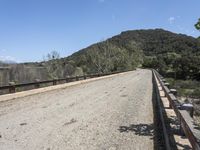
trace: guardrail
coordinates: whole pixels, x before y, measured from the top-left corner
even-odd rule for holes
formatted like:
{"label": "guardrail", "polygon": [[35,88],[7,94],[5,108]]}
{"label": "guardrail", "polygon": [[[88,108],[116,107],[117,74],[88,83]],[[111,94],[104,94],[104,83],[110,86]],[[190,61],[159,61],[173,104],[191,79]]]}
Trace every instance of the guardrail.
{"label": "guardrail", "polygon": [[[44,87],[53,85],[62,84],[59,82],[63,82],[65,83],[81,80],[86,80],[84,79],[99,77],[109,75],[115,74],[123,72],[126,72],[124,71],[118,71],[114,72],[106,73],[96,74],[92,74],[80,76],[76,76],[64,78],[56,79],[41,81],[37,80],[36,82],[25,83],[21,84],[15,84],[14,82],[10,82],[10,85],[5,86],[1,86],[0,89],[0,91],[7,90],[7,92],[5,92],[2,94],[1,95],[10,93],[14,93],[20,91],[25,91],[23,90],[19,90],[19,88],[24,88],[29,87],[29,89],[28,90],[38,88],[40,88],[42,84],[43,86]],[[47,85],[47,84],[51,84],[52,85]],[[30,86],[34,86],[31,88],[30,87]],[[16,90],[17,88],[18,90],[18,91]],[[28,89],[24,89],[26,90]]]}
{"label": "guardrail", "polygon": [[[175,112],[180,124],[181,128],[185,135],[189,140],[190,144],[191,144],[193,149],[196,150],[200,150],[200,131],[198,126],[194,124],[194,121],[192,117],[193,115],[192,116],[193,109],[192,109],[185,107],[179,102],[174,94],[174,91],[176,90],[170,90],[168,87],[169,85],[165,80],[157,71],[153,70],[153,74],[154,78],[158,80],[164,92],[166,97],[168,98],[170,105],[170,106]],[[188,114],[188,109],[191,112],[189,113]]]}
{"label": "guardrail", "polygon": [[165,143],[164,145],[166,150],[171,150],[170,142],[169,137],[166,126],[165,122],[163,109],[164,109],[162,104],[160,95],[158,86],[157,85],[155,73],[153,71],[153,88],[155,91],[156,98],[155,96],[156,104],[155,103],[158,114],[158,117],[160,120],[163,133],[164,143]]}

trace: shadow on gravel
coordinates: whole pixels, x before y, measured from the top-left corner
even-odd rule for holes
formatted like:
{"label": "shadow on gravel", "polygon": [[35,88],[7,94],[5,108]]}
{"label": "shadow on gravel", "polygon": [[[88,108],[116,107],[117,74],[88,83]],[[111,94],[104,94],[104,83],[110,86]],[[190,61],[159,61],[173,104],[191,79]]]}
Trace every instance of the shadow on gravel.
{"label": "shadow on gravel", "polygon": [[133,124],[129,126],[120,126],[118,130],[122,133],[123,132],[133,132],[137,135],[142,136],[154,136],[154,128],[153,124]]}

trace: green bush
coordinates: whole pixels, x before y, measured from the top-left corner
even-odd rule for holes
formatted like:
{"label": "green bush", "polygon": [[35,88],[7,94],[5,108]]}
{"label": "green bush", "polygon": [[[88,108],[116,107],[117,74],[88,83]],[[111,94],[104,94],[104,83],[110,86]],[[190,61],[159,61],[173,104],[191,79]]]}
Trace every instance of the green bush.
{"label": "green bush", "polygon": [[171,87],[169,88],[173,88],[177,89],[178,95],[179,96],[187,97],[196,98],[200,98],[200,83],[199,81],[191,80],[176,80],[173,78],[166,78],[167,82],[169,83]]}
{"label": "green bush", "polygon": [[192,92],[193,97],[198,98],[200,98],[200,88],[196,88],[195,90],[194,88],[193,94]]}

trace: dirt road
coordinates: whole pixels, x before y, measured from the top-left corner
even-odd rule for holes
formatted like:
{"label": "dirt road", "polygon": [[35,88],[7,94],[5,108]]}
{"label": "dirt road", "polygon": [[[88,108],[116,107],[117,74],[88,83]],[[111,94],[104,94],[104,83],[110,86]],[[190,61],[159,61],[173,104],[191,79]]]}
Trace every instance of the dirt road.
{"label": "dirt road", "polygon": [[153,119],[152,96],[152,75],[150,70],[137,70],[99,80],[77,85],[63,89],[51,91],[9,101],[0,102],[0,149],[5,150],[87,150],[150,150],[154,148],[153,135]]}

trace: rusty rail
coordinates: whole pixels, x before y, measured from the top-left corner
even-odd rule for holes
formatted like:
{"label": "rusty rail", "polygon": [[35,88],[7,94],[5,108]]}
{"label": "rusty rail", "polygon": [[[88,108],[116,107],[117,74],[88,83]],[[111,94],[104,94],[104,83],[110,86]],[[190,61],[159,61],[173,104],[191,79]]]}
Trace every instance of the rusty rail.
{"label": "rusty rail", "polygon": [[[31,89],[40,88],[42,84],[44,86],[42,87],[51,86],[46,84],[50,84],[53,85],[62,84],[58,82],[64,82],[66,83],[80,80],[84,80],[88,78],[92,78],[104,76],[108,75],[115,74],[123,72],[126,72],[124,71],[115,71],[117,72],[103,73],[91,74],[80,76],[67,77],[67,78],[54,79],[42,81],[31,82],[29,83],[16,84],[12,83],[11,85],[1,86],[0,88],[0,92],[3,91],[4,89],[4,93],[2,94],[0,93],[0,95],[6,94],[18,92],[16,89],[23,88],[30,87],[32,88],[27,89],[29,90]],[[18,90],[21,91],[25,91],[23,90]],[[5,92],[5,90],[6,90],[8,91]],[[30,86],[34,86],[32,87]]]}
{"label": "rusty rail", "polygon": [[200,150],[200,131],[198,126],[196,125],[195,124],[193,119],[189,113],[188,112],[188,111],[182,109],[181,106],[180,102],[179,102],[174,94],[172,94],[168,87],[167,87],[163,81],[165,80],[160,78],[163,78],[157,71],[153,70],[153,74],[155,79],[156,77],[164,91],[166,97],[168,98],[170,105],[175,112],[178,119],[180,123],[182,129],[184,133],[189,140],[191,145],[194,150]]}

